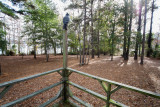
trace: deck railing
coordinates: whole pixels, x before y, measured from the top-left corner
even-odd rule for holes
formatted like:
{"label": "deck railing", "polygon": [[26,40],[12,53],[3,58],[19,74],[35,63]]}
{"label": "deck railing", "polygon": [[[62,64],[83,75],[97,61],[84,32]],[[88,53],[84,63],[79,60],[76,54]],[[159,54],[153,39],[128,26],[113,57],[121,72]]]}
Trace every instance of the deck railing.
{"label": "deck railing", "polygon": [[[12,106],[37,95],[41,93],[57,86],[62,84],[62,86],[61,88],[55,97],[52,98],[48,101],[41,105],[40,106],[40,107],[44,107],[48,105],[62,96],[63,103],[64,102],[71,102],[69,103],[75,106],[79,106],[77,104],[69,100],[69,97],[81,104],[87,107],[89,107],[93,106],[73,95],[72,91],[70,90],[69,85],[71,85],[77,88],[94,96],[106,102],[106,106],[109,107],[111,103],[112,104],[116,106],[124,107],[127,106],[110,98],[112,94],[122,88],[132,91],[133,91],[146,95],[159,99],[160,99],[160,94],[138,88],[120,83],[116,82],[106,79],[99,77],[86,73],[76,70],[69,68],[65,69],[61,68],[58,69],[57,69],[34,75],[27,77],[19,79],[13,80],[14,81],[5,82],[0,84],[0,88],[4,88],[0,93],[0,99],[4,98],[3,97],[9,90],[14,84],[24,81],[28,80],[45,75],[57,72],[58,73],[62,76],[62,80],[59,82],[42,89],[31,94],[23,97],[16,100],[3,105],[0,105],[2,107],[8,107]],[[86,88],[74,83],[70,81],[69,80],[69,76],[73,73],[77,73],[81,75],[89,77],[98,81],[100,81],[99,82],[106,93],[106,96],[100,94]],[[117,88],[111,89],[111,85],[117,86],[115,87]]]}

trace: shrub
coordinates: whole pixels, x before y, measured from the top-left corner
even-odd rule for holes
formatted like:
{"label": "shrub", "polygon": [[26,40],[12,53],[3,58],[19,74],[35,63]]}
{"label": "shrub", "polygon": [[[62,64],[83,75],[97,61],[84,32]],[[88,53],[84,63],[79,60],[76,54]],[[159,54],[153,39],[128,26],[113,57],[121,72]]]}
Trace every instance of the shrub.
{"label": "shrub", "polygon": [[159,51],[153,51],[152,57],[156,58],[157,52]]}
{"label": "shrub", "polygon": [[7,56],[14,56],[16,54],[11,50],[7,50],[6,53]]}
{"label": "shrub", "polygon": [[160,51],[156,50],[154,51],[153,52],[152,57],[156,58],[160,58]]}
{"label": "shrub", "polygon": [[23,53],[18,54],[21,56],[25,56],[27,54]]}
{"label": "shrub", "polygon": [[130,56],[133,57],[135,53],[135,51],[131,51]]}
{"label": "shrub", "polygon": [[10,51],[8,50],[6,50],[6,55],[9,56],[10,55]]}
{"label": "shrub", "polygon": [[77,53],[75,52],[68,52],[68,55],[77,55]]}
{"label": "shrub", "polygon": [[160,53],[159,50],[156,56],[156,58],[160,58]]}
{"label": "shrub", "polygon": [[11,56],[15,56],[15,51],[14,53],[11,49],[10,54]]}

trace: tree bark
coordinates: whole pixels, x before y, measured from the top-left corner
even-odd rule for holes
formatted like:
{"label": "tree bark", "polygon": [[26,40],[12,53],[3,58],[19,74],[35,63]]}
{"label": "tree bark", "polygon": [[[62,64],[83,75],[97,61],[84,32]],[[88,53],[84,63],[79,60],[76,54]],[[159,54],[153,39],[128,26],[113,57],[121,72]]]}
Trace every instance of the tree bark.
{"label": "tree bark", "polygon": [[34,59],[36,59],[36,45],[34,41]]}
{"label": "tree bark", "polygon": [[147,57],[150,57],[152,48],[151,46],[152,40],[152,30],[153,18],[154,8],[154,4],[155,0],[153,0],[152,5],[151,19],[150,30],[148,40],[148,44]]}
{"label": "tree bark", "polygon": [[[142,11],[142,0],[139,0],[139,13],[138,26],[137,33],[136,40],[135,53],[134,60],[137,60],[138,57],[138,45],[139,47],[140,48],[140,43],[139,43],[141,35],[141,19],[142,21],[141,17],[142,13],[141,15]],[[139,48],[139,52],[140,50]]]}
{"label": "tree bark", "polygon": [[128,43],[127,50],[127,61],[129,58],[129,56],[130,44],[131,35],[132,31],[131,33],[132,28],[132,24],[133,10],[133,0],[131,0],[131,7],[130,14],[130,18],[129,31]]}
{"label": "tree bark", "polygon": [[84,0],[84,8],[83,6],[84,10],[84,30],[83,34],[84,32],[83,37],[83,51],[82,62],[82,66],[84,64],[85,52],[85,44],[86,30],[86,0]]}
{"label": "tree bark", "polygon": [[92,42],[91,40],[92,44],[92,58],[94,58],[94,42],[93,29],[93,0],[91,0],[91,34]]}
{"label": "tree bark", "polygon": [[115,14],[114,17],[113,27],[112,32],[112,44],[111,57],[111,61],[113,61],[114,49],[114,40],[115,28],[115,23],[116,13],[113,14]]}
{"label": "tree bark", "polygon": [[124,60],[127,60],[126,49],[126,43],[127,37],[127,33],[128,29],[127,31],[128,27],[127,28],[128,20],[128,0],[124,0],[125,4],[125,13],[124,11],[125,15],[124,26],[124,32],[123,36],[124,34],[124,39],[123,50],[123,54]]}
{"label": "tree bark", "polygon": [[54,48],[53,46],[54,50],[54,56],[58,55],[56,53],[56,43],[54,43]]}
{"label": "tree bark", "polygon": [[99,39],[100,38],[99,31],[99,26],[100,18],[99,20],[100,16],[100,10],[99,10],[101,6],[101,4],[100,6],[101,2],[102,1],[98,0],[98,29],[97,33],[98,37],[98,44],[97,49],[98,47],[97,51],[98,49],[98,59],[100,56],[100,48],[99,44],[100,46]]}
{"label": "tree bark", "polygon": [[143,64],[144,55],[145,41],[145,37],[146,25],[147,11],[147,0],[145,0],[145,10],[144,23],[143,36],[142,49],[141,57],[141,61],[140,64]]}

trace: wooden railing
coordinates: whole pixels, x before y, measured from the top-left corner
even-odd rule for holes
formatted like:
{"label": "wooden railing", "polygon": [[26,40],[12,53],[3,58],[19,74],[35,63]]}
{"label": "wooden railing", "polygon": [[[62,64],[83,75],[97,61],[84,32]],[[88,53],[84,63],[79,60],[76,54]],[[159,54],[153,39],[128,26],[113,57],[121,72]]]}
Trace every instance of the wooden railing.
{"label": "wooden railing", "polygon": [[[104,96],[100,94],[86,88],[74,83],[70,81],[68,81],[68,85],[69,84],[77,88],[94,96],[100,99],[101,99],[106,102],[106,106],[109,107],[110,104],[112,104],[116,106],[124,107],[128,105],[125,105],[112,99],[110,99],[111,95],[115,92],[122,88],[132,91],[133,91],[149,96],[159,99],[160,99],[160,94],[138,88],[131,86],[120,83],[106,79],[99,77],[86,73],[76,70],[69,68],[67,68],[68,71],[80,74],[81,75],[86,76],[88,77],[96,80],[99,81],[100,84],[104,90],[106,92],[107,96]],[[83,105],[88,107],[89,105],[89,104],[79,99],[72,94],[70,94],[70,97],[78,102]],[[112,85],[116,86],[117,87],[111,90],[111,85]],[[70,91],[69,93],[71,93]]]}
{"label": "wooden railing", "polygon": [[[4,98],[3,97],[8,91],[11,87],[17,83],[35,78],[45,75],[57,72],[58,73],[62,76],[62,80],[59,82],[42,89],[31,94],[23,97],[16,100],[3,105],[0,105],[2,107],[9,107],[24,101],[43,92],[62,84],[62,86],[61,88],[55,97],[52,98],[48,101],[41,105],[40,106],[40,107],[44,107],[48,105],[59,98],[62,97],[63,103],[70,102],[70,104],[75,105],[73,106],[78,106],[77,104],[69,100],[69,97],[81,104],[87,107],[91,107],[92,106],[88,103],[84,101],[73,95],[72,91],[70,90],[69,85],[71,85],[79,89],[96,97],[106,102],[106,106],[109,107],[111,103],[112,104],[116,106],[123,107],[127,106],[110,98],[112,94],[122,88],[132,91],[133,91],[149,96],[159,99],[160,99],[160,94],[138,88],[120,83],[116,82],[106,79],[99,77],[86,73],[76,70],[70,68],[62,69],[64,68],[61,68],[57,69],[34,75],[27,77],[19,79],[13,80],[14,81],[5,82],[0,84],[0,88],[4,88],[0,93],[0,99]],[[81,75],[89,77],[98,81],[100,81],[99,82],[106,93],[106,96],[100,94],[86,88],[74,83],[70,81],[69,80],[69,76],[73,73],[77,73]],[[116,86],[116,88],[112,89],[111,88],[112,85]]]}
{"label": "wooden railing", "polygon": [[[4,88],[0,93],[0,99],[2,99],[6,93],[10,90],[11,87],[17,83],[28,80],[42,76],[53,73],[58,72],[64,69],[62,68],[57,69],[53,70],[38,74],[23,78],[10,81],[6,82],[0,84],[0,88]],[[54,84],[49,86],[49,87],[44,88],[29,95],[23,97],[16,100],[3,105],[0,105],[0,107],[7,107],[14,106],[14,105],[19,103],[30,98],[35,96],[41,93],[57,86],[63,83],[63,81],[61,81],[59,82]],[[50,100],[40,106],[46,106],[52,102],[59,98],[62,91],[62,89],[60,89],[60,90],[55,97],[51,98]]]}

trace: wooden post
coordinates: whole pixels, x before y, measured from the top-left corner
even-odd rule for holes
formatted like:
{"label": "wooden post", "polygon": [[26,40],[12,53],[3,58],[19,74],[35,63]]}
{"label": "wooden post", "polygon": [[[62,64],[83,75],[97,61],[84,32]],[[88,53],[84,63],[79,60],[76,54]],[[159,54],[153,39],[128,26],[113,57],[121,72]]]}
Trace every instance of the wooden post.
{"label": "wooden post", "polygon": [[66,69],[67,68],[67,64],[68,52],[67,39],[67,30],[62,30],[64,31],[63,38],[63,68]]}
{"label": "wooden post", "polygon": [[111,94],[110,92],[111,90],[111,85],[112,84],[108,83],[107,92],[107,98],[106,107],[109,107],[110,105],[110,101],[109,103]]}
{"label": "wooden post", "polygon": [[66,69],[67,67],[68,53],[67,38],[67,30],[62,30],[64,31],[63,40],[63,74],[62,72],[63,76],[63,82],[64,80],[63,88],[64,86],[63,93],[63,103],[66,103],[67,102],[69,97],[68,92],[69,86],[67,82],[68,80],[68,70]]}

